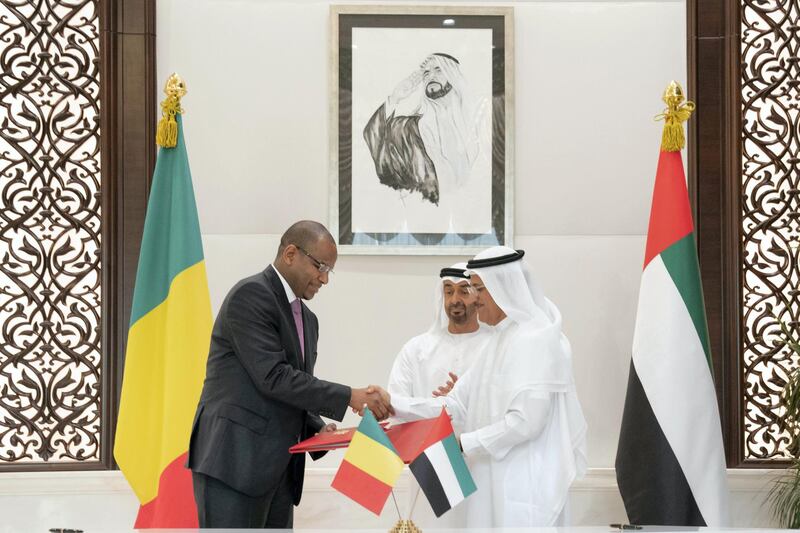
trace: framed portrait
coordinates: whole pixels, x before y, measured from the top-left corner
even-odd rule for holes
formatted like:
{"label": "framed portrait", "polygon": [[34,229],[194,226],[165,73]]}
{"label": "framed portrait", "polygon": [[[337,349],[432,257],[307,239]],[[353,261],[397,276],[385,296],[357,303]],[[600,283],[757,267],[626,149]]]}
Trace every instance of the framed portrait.
{"label": "framed portrait", "polygon": [[331,171],[330,227],[343,254],[416,254],[467,255],[493,245],[513,246],[513,191],[514,147],[513,122],[513,7],[333,5],[331,9]]}

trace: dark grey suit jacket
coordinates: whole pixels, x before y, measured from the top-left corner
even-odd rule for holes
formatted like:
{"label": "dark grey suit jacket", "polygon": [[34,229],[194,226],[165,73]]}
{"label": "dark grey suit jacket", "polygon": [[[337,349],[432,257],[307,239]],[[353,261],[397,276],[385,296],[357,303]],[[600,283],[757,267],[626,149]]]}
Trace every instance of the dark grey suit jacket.
{"label": "dark grey suit jacket", "polygon": [[263,496],[276,486],[288,467],[295,506],[301,499],[305,455],[290,455],[287,448],[315,433],[325,425],[319,415],[342,421],[348,406],[351,392],[350,387],[317,379],[312,376],[317,353],[318,323],[316,316],[303,304],[302,308],[305,340],[305,360],[301,357],[300,344],[286,292],[275,270],[270,266],[263,272],[242,280],[232,288],[221,307],[213,328],[205,382],[193,425],[189,449],[188,466],[191,470],[216,478],[238,491],[251,496]]}

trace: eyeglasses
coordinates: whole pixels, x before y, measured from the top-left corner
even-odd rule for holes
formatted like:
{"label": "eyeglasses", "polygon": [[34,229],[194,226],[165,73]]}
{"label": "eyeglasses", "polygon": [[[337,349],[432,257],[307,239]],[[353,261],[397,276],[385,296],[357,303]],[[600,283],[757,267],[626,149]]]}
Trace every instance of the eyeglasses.
{"label": "eyeglasses", "polygon": [[294,246],[298,249],[313,261],[320,273],[327,273],[334,274],[334,269],[323,262],[317,259],[307,251],[301,247],[297,245]]}

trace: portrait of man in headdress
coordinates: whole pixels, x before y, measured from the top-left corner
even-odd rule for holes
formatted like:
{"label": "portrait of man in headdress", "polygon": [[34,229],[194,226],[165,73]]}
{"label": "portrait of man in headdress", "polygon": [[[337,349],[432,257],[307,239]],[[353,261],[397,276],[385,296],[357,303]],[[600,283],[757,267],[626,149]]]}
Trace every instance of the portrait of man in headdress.
{"label": "portrait of man in headdress", "polygon": [[[511,78],[506,79],[504,44],[496,32],[503,32],[503,17],[486,17],[484,28],[471,18],[469,28],[454,19],[452,26],[416,27],[412,15],[373,21],[354,19],[348,35],[337,48],[340,62],[334,78],[339,80],[337,104],[330,117],[337,128],[332,162],[337,176],[336,204],[338,208],[340,243],[361,247],[380,245],[382,249],[423,246],[474,246],[477,238],[488,245],[504,240],[505,208],[512,181],[506,179],[506,168],[512,168],[506,155],[506,116],[505,87],[512,87]],[[443,21],[421,18],[425,25]]]}
{"label": "portrait of man in headdress", "polygon": [[424,199],[435,205],[439,204],[443,188],[454,189],[467,181],[480,149],[478,133],[480,108],[472,100],[458,59],[446,53],[436,52],[427,56],[420,66],[399,83],[388,97],[371,116],[363,131],[380,183],[396,190],[420,193]]}

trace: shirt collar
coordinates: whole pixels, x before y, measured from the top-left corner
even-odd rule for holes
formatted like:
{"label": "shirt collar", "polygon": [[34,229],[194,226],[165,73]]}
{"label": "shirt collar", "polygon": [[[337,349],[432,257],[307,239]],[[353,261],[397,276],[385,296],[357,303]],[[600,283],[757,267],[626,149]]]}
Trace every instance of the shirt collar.
{"label": "shirt collar", "polygon": [[272,266],[280,280],[284,288],[286,296],[290,304],[294,301],[297,297],[293,291],[288,283],[278,270],[273,264]]}

